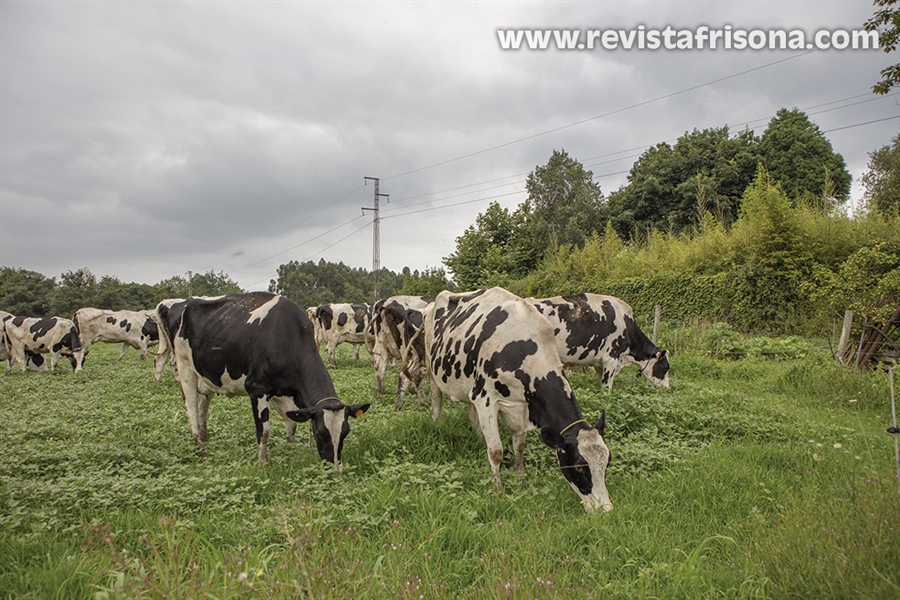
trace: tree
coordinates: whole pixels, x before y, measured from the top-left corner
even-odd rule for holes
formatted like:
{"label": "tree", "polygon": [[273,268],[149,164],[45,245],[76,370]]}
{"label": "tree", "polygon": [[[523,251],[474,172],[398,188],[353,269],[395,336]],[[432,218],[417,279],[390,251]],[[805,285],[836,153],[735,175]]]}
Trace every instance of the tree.
{"label": "tree", "polygon": [[75,271],[68,271],[60,276],[58,284],[49,297],[51,313],[56,316],[72,319],[76,311],[80,308],[97,305],[97,278],[88,268],[82,268]]}
{"label": "tree", "polygon": [[[884,7],[878,11],[863,25],[867,31],[879,31],[879,46],[887,53],[893,52],[897,47],[898,41],[900,41],[900,10],[891,7],[896,4],[897,0],[874,0],[874,5]],[[892,88],[900,82],[900,64],[895,64],[883,69],[880,73],[883,79],[872,87],[874,93],[883,95],[888,93]]]}
{"label": "tree", "polygon": [[406,269],[406,274],[403,285],[400,293],[404,295],[423,296],[435,296],[442,291],[447,290],[454,290],[456,286],[447,278],[445,269],[438,267],[428,267],[421,273],[417,270],[411,273]]}
{"label": "tree", "polygon": [[850,196],[851,176],[841,155],[834,152],[830,143],[817,125],[811,122],[805,113],[796,108],[790,110],[782,108],[776,114],[761,137],[759,147],[760,157],[769,174],[793,200],[806,202],[821,209],[830,210],[838,204],[843,204]]}
{"label": "tree", "polygon": [[[317,306],[321,304],[339,302],[362,303],[371,303],[374,286],[374,278],[371,272],[363,268],[352,268],[342,263],[332,263],[321,259],[318,264],[312,261],[301,263],[294,261],[280,265],[277,270],[277,279],[270,280],[269,291],[289,298],[302,307]],[[397,294],[403,284],[403,276],[383,267],[379,273],[379,290],[382,298]]]}
{"label": "tree", "polygon": [[801,289],[812,268],[812,252],[803,232],[798,212],[780,186],[761,164],[755,179],[745,192],[740,217],[734,228],[733,261],[735,267],[731,272],[731,286],[736,292],[739,306],[733,306],[731,311],[743,325],[764,325],[772,331],[789,329],[797,306],[802,303]]}
{"label": "tree", "polygon": [[627,239],[635,233],[645,233],[653,229],[669,231],[676,233],[686,230],[698,223],[704,212],[712,212],[725,226],[737,219],[743,192],[753,179],[758,161],[758,139],[751,130],[744,130],[732,137],[727,127],[690,131],[681,136],[673,147],[664,142],[650,148],[635,162],[628,176],[629,184],[609,196],[609,214],[611,222],[619,235]]}
{"label": "tree", "polygon": [[900,210],[900,133],[893,138],[891,143],[869,154],[870,160],[867,171],[862,177],[862,182],[865,189],[865,199],[868,210],[873,210],[886,215],[894,211]]}
{"label": "tree", "polygon": [[537,265],[543,250],[536,247],[527,229],[530,208],[527,202],[512,212],[493,201],[486,211],[477,215],[475,224],[466,229],[462,235],[456,238],[456,251],[443,259],[444,264],[452,271],[455,284],[461,289],[470,290],[500,282],[498,278],[504,276],[515,278],[524,276]]}
{"label": "tree", "polygon": [[155,287],[160,298],[186,298],[190,296],[217,296],[244,292],[242,288],[227,275],[223,272],[216,273],[212,269],[206,273],[193,275],[189,281],[186,277],[177,275],[159,282]]}
{"label": "tree", "polygon": [[554,150],[546,165],[537,167],[527,176],[526,185],[528,200],[532,208],[532,234],[536,239],[554,240],[559,244],[582,246],[584,242],[592,233],[602,230],[606,220],[606,209],[600,186],[594,181],[592,172],[585,169],[580,162],[572,158],[563,150]]}
{"label": "tree", "polygon": [[18,316],[33,317],[43,317],[50,316],[50,305],[49,298],[56,285],[55,280],[47,277],[40,273],[23,269],[10,267],[3,267],[0,271],[0,309],[4,310]]}

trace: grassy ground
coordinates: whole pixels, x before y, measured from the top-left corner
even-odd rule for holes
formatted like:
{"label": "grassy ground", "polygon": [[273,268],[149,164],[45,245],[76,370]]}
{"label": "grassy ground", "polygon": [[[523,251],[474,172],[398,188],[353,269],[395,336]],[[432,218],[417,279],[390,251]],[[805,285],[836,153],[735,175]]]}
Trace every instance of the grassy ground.
{"label": "grassy ground", "polygon": [[526,477],[504,471],[505,492],[492,492],[486,455],[461,406],[449,404],[438,423],[409,396],[403,412],[394,413],[392,397],[376,398],[374,374],[367,359],[354,362],[349,346],[339,348],[339,369],[331,371],[339,393],[347,402],[373,401],[373,408],[352,424],[344,449],[344,474],[322,468],[305,428],[298,444],[287,444],[278,424],[265,467],[257,465],[252,415],[245,398],[218,398],[212,401],[208,455],[200,459],[193,448],[179,393],[167,370],[161,383],[152,379],[152,364],[131,353],[116,363],[118,346],[93,345],[83,373],[74,375],[66,363],[54,374],[16,372],[0,380],[0,596],[7,598],[707,598],[900,598],[900,505],[889,426],[889,394],[885,374],[858,375],[831,367],[826,359],[716,361],[697,354],[678,353],[672,360],[672,390],[656,390],[634,377],[635,367],[623,371],[610,394],[587,373],[571,374],[576,393],[589,421],[607,410],[607,441],[614,455],[607,480],[615,511],[588,516],[556,467],[553,453],[533,433],[526,451]]}

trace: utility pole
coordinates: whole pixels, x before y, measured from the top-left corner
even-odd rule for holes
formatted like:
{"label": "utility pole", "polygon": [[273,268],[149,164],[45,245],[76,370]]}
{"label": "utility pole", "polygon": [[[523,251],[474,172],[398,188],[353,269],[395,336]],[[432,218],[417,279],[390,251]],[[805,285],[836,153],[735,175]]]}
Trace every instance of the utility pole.
{"label": "utility pole", "polygon": [[373,264],[372,269],[374,282],[373,303],[378,301],[379,297],[380,248],[380,234],[379,227],[380,223],[379,208],[379,202],[381,197],[389,198],[389,195],[379,193],[379,179],[374,177],[363,177],[366,184],[369,180],[374,181],[374,207],[362,207],[363,211],[369,210],[373,211]]}
{"label": "utility pole", "polygon": [[189,270],[187,273],[188,275],[188,298],[194,297],[192,295],[192,271]]}

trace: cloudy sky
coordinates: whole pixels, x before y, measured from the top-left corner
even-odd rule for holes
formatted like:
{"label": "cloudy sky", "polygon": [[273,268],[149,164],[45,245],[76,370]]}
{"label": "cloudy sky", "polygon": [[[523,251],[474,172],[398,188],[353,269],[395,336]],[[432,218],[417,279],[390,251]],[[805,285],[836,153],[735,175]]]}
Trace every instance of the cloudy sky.
{"label": "cloudy sky", "polygon": [[593,171],[605,194],[625,184],[627,171],[644,148],[692,130],[727,125],[733,132],[748,126],[759,135],[779,107],[805,109],[845,159],[854,178],[853,199],[862,197],[858,181],[873,150],[888,143],[900,127],[898,99],[870,94],[882,68],[900,60],[879,50],[724,50],[645,49],[503,50],[497,30],[578,30],[583,42],[591,30],[691,30],[802,30],[810,42],[817,30],[858,30],[874,11],[871,1],[683,2],[20,2],[0,1],[0,264],[55,275],[85,267],[97,275],[150,284],[189,272],[224,271],[246,289],[265,289],[281,263],[322,259],[370,269],[372,264],[372,213],[374,188],[363,177],[380,177],[381,207],[381,263],[391,269],[436,267],[455,248],[455,239],[493,199],[510,208],[525,200],[524,177],[561,147]]}

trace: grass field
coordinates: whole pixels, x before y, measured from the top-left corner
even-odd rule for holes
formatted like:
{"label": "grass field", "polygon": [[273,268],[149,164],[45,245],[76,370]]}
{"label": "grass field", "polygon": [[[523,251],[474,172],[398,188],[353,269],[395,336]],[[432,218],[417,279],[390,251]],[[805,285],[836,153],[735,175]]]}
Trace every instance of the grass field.
{"label": "grass field", "polygon": [[698,354],[680,353],[672,357],[672,390],[654,389],[625,369],[611,392],[599,389],[592,374],[572,373],[573,387],[589,420],[607,410],[607,440],[614,457],[606,480],[615,509],[609,514],[587,514],[557,468],[553,452],[533,433],[526,449],[526,477],[511,474],[511,450],[504,459],[504,493],[493,492],[486,454],[461,405],[447,404],[438,422],[409,395],[403,412],[393,412],[393,397],[376,398],[374,375],[367,358],[354,362],[349,345],[339,347],[339,369],[330,371],[344,401],[374,403],[368,413],[353,422],[345,445],[343,475],[322,467],[305,426],[297,444],[286,443],[280,423],[274,426],[267,467],[257,465],[253,422],[247,398],[215,398],[210,413],[210,441],[205,459],[195,453],[178,390],[168,369],[160,383],[152,378],[152,360],[140,361],[134,350],[117,363],[118,346],[95,344],[80,375],[62,361],[56,374],[14,372],[0,381],[0,597],[15,598],[900,598],[900,501],[894,463],[887,379],[883,372],[861,375],[832,367],[824,355],[788,360],[717,361]]}

